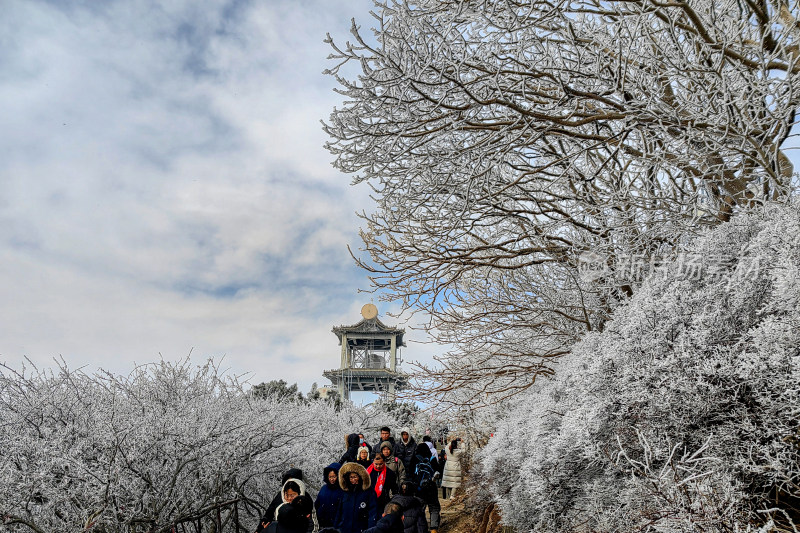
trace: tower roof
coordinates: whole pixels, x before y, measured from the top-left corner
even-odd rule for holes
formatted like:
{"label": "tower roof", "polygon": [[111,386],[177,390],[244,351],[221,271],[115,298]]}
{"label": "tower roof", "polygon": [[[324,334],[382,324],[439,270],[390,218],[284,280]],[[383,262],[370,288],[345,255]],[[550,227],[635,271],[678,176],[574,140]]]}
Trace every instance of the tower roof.
{"label": "tower roof", "polygon": [[342,335],[347,334],[348,336],[352,335],[355,337],[368,337],[372,335],[377,335],[384,336],[388,334],[397,336],[397,346],[404,346],[403,337],[405,330],[394,327],[387,326],[376,317],[372,318],[365,318],[353,325],[343,325],[333,327],[332,332],[337,335],[341,344]]}

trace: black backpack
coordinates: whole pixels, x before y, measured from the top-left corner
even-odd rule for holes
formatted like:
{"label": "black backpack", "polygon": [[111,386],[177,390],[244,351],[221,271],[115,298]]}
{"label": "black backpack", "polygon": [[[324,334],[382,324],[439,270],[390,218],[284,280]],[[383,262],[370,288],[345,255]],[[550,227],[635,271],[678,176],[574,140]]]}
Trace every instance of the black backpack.
{"label": "black backpack", "polygon": [[[424,485],[433,480],[436,469],[433,467],[431,458],[427,458],[422,460],[418,460],[415,470],[414,479],[419,492],[422,490]],[[419,455],[417,459],[421,459]]]}

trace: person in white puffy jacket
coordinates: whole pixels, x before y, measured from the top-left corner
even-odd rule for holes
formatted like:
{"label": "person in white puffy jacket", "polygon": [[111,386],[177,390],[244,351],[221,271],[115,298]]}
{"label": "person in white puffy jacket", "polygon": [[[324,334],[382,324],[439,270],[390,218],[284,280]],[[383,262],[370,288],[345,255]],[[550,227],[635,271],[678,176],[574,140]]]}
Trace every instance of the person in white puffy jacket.
{"label": "person in white puffy jacket", "polygon": [[443,498],[446,499],[452,497],[453,490],[460,487],[462,478],[462,470],[460,462],[460,457],[463,449],[459,448],[460,439],[454,438],[447,447],[442,484],[441,483]]}

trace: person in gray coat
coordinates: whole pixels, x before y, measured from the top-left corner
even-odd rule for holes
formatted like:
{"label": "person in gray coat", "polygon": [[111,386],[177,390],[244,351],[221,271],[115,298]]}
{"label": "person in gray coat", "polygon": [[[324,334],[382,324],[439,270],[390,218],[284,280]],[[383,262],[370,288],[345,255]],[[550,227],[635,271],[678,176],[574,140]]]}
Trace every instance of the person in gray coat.
{"label": "person in gray coat", "polygon": [[398,486],[406,480],[406,472],[404,464],[401,460],[394,455],[394,448],[390,441],[382,441],[380,448],[380,453],[384,458],[387,468],[393,471],[396,475]]}

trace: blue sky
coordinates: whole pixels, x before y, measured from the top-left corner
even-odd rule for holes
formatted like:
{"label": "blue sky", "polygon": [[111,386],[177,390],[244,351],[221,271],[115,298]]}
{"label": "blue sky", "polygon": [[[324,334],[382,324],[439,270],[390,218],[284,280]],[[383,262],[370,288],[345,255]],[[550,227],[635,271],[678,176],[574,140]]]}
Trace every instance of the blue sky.
{"label": "blue sky", "polygon": [[[338,350],[331,326],[358,321],[360,307],[371,298],[356,291],[367,287],[366,275],[354,266],[345,246],[359,246],[357,210],[370,208],[367,191],[331,167],[320,122],[339,101],[332,79],[322,75],[329,48],[322,42],[327,31],[340,41],[347,39],[351,16],[369,28],[371,1],[204,1],[44,2],[4,1],[0,27],[0,258],[0,360],[17,367],[26,356],[41,366],[52,366],[54,357],[63,357],[69,365],[126,372],[135,364],[164,359],[222,357],[233,373],[250,372],[252,382],[281,378],[307,389],[314,380],[323,385],[322,370],[338,365]],[[429,359],[433,346],[412,344],[405,352],[405,359]],[[378,304],[385,322],[399,323],[386,316],[387,304]]]}

